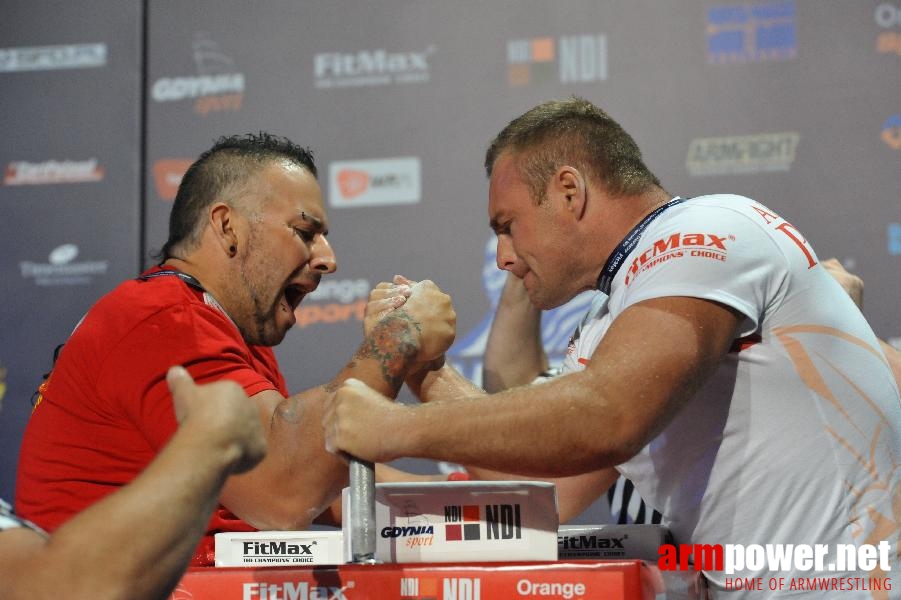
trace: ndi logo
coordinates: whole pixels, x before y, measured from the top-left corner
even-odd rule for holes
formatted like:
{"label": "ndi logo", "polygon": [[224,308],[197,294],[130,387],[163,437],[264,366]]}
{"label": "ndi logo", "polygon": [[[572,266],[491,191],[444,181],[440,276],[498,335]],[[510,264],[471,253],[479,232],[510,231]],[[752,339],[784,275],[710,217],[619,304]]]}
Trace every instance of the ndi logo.
{"label": "ndi logo", "polygon": [[589,83],[608,80],[608,47],[607,36],[603,34],[562,36],[558,38],[544,37],[529,39],[516,39],[507,41],[508,83],[512,86],[549,83]]}
{"label": "ndi logo", "polygon": [[[522,539],[521,506],[517,504],[491,504],[484,506],[485,524],[485,540],[495,540]],[[444,506],[445,514],[445,541],[472,541],[481,539],[481,523],[480,519],[481,507],[477,505],[452,506]]]}
{"label": "ndi logo", "polygon": [[453,578],[443,578],[443,600],[480,600],[481,584],[480,578],[466,578],[457,577]]}
{"label": "ndi logo", "polygon": [[480,540],[480,511],[478,505],[466,505],[462,506],[457,505],[453,506],[445,506],[445,538],[447,541]]}
{"label": "ndi logo", "polygon": [[437,580],[432,578],[406,577],[402,577],[400,581],[400,597],[405,600],[436,600],[438,597],[437,588],[438,590]]}
{"label": "ndi logo", "polygon": [[714,6],[709,9],[707,22],[708,62],[714,64],[726,64],[750,62],[783,61],[794,59],[797,54],[796,23],[795,5],[793,0],[781,0],[774,2],[748,2]]}

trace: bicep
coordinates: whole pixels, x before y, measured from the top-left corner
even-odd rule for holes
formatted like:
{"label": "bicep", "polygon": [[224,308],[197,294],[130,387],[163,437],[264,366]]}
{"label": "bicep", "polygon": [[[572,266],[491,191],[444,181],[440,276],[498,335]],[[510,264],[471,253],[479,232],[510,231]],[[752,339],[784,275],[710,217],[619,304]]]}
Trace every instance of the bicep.
{"label": "bicep", "polygon": [[738,328],[745,317],[738,311],[717,302],[691,297],[670,296],[645,300],[629,307],[616,317],[592,355],[585,371],[586,376],[594,380],[613,407],[612,418],[616,418],[625,429],[624,434],[636,452],[660,432],[682,406],[710,375],[729,350]]}
{"label": "bicep", "polygon": [[313,388],[285,399],[279,392],[268,390],[253,395],[251,401],[255,402],[267,437],[268,451],[266,457],[253,469],[245,473],[229,477],[220,496],[221,503],[242,519],[261,529],[302,529],[332,501],[346,483],[347,466],[340,457],[326,452],[321,423],[326,392],[321,388]]}

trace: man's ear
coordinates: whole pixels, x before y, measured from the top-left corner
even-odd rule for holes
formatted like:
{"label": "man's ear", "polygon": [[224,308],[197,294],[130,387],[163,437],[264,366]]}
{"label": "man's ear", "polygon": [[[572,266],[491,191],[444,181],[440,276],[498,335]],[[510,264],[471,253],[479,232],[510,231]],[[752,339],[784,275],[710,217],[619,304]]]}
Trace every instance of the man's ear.
{"label": "man's ear", "polygon": [[587,192],[585,178],[577,168],[567,165],[563,165],[556,170],[551,183],[551,190],[556,196],[561,197],[565,204],[566,208],[576,220],[580,220],[584,214],[587,202]]}
{"label": "man's ear", "polygon": [[234,256],[236,252],[238,244],[238,233],[235,226],[235,222],[237,214],[234,208],[223,202],[216,202],[209,208],[209,218],[212,231],[215,238],[225,253],[230,256]]}

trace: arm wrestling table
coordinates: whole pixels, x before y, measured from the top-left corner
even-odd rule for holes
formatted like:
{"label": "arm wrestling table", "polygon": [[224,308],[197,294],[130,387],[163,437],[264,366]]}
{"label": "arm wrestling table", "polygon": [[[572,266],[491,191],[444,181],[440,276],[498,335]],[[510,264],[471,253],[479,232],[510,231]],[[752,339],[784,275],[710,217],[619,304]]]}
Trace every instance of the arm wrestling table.
{"label": "arm wrestling table", "polygon": [[639,560],[578,560],[515,562],[441,563],[379,563],[375,562],[375,480],[372,464],[352,459],[350,465],[350,527],[353,533],[352,563],[341,565],[190,568],[171,595],[170,600],[499,600],[526,598],[574,600],[588,599],[621,600],[704,599],[706,595],[703,580],[696,572],[661,572],[655,564]]}
{"label": "arm wrestling table", "polygon": [[663,572],[650,563],[638,560],[572,560],[543,562],[436,564],[347,564],[334,566],[235,568],[190,568],[169,600],[481,600],[548,599],[577,600],[583,599],[624,600],[702,599],[707,596],[701,578],[695,572]]}

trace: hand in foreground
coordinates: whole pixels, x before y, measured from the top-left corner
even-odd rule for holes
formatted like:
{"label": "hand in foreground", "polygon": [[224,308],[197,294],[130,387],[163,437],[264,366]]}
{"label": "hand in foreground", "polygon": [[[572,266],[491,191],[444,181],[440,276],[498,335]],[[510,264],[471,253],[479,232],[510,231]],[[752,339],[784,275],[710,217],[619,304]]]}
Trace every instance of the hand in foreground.
{"label": "hand in foreground", "polygon": [[831,258],[821,262],[826,270],[845,290],[860,309],[863,309],[863,291],[864,287],[863,280],[859,277],[847,271],[840,262],[835,258]]}
{"label": "hand in foreground", "polygon": [[249,399],[240,386],[234,382],[225,380],[203,385],[196,385],[191,376],[183,367],[173,366],[167,373],[166,379],[173,398],[176,417],[182,427],[191,427],[196,431],[196,435],[210,445],[210,452],[225,448],[236,455],[230,472],[237,473],[248,471],[261,461],[266,453],[266,440],[255,403]]}
{"label": "hand in foreground", "polygon": [[351,378],[346,380],[336,393],[333,399],[326,408],[322,421],[325,437],[325,446],[328,451],[337,454],[344,452],[359,459],[377,462],[387,462],[400,457],[393,455],[389,447],[390,436],[403,435],[392,431],[388,424],[391,414],[410,409],[394,402],[371,388],[359,380]]}

